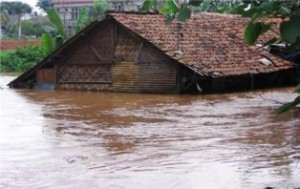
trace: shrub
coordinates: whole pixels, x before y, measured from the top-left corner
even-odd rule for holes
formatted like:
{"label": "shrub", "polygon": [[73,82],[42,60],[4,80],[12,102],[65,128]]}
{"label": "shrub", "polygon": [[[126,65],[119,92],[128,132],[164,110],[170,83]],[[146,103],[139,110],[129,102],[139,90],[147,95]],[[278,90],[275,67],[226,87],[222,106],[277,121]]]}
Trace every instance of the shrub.
{"label": "shrub", "polygon": [[18,49],[15,51],[11,51],[1,52],[0,57],[0,71],[3,72],[21,72],[25,71],[29,69],[38,63],[43,58],[43,54],[39,48],[40,47],[34,46],[27,46],[26,48]]}

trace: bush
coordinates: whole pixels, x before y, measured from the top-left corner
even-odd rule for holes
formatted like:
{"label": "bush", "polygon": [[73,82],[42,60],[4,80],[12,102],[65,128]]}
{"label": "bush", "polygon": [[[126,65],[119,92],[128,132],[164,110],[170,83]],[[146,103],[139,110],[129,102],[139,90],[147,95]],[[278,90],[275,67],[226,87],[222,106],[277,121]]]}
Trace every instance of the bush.
{"label": "bush", "polygon": [[25,71],[29,69],[38,63],[43,58],[43,54],[39,48],[40,47],[34,46],[27,46],[26,48],[18,49],[15,51],[11,51],[1,52],[0,57],[0,72],[21,72]]}

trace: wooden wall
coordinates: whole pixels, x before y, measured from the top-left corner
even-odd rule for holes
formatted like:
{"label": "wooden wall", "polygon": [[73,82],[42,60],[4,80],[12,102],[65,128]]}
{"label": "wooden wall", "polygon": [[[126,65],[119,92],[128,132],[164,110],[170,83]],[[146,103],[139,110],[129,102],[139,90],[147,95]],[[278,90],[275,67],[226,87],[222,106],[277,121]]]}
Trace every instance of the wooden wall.
{"label": "wooden wall", "polygon": [[166,93],[172,93],[177,92],[176,82],[177,64],[173,62],[168,58],[160,51],[156,49],[142,40],[135,36],[129,32],[125,32],[122,28],[118,27],[116,48],[114,56],[114,61],[112,69],[112,87],[113,91],[133,92]]}
{"label": "wooden wall", "polygon": [[61,58],[55,64],[56,66],[52,68],[52,78],[46,76],[49,70],[41,69],[38,72],[38,82],[43,82],[50,81],[56,83],[56,88],[61,89],[99,90],[107,90],[127,92],[173,93],[178,92],[177,87],[177,70],[178,66],[176,62],[172,60],[153,46],[122,26],[110,21],[108,21],[99,25],[98,27],[87,34],[83,35],[70,46],[61,53]]}
{"label": "wooden wall", "polygon": [[39,69],[36,73],[36,79],[38,83],[55,83],[55,72],[54,68],[41,68],[43,69]]}
{"label": "wooden wall", "polygon": [[110,90],[111,86],[112,78],[111,69],[113,60],[114,44],[114,28],[112,23],[105,23],[95,28],[91,33],[87,34],[76,41],[74,45],[71,46],[74,48],[69,48],[65,54],[64,58],[58,63],[57,72],[57,84],[60,85],[56,88],[65,89],[71,89],[94,90]]}
{"label": "wooden wall", "polygon": [[139,70],[138,63],[136,62],[118,62],[113,64],[112,73],[112,89],[113,91],[126,92],[140,92],[139,85]]}

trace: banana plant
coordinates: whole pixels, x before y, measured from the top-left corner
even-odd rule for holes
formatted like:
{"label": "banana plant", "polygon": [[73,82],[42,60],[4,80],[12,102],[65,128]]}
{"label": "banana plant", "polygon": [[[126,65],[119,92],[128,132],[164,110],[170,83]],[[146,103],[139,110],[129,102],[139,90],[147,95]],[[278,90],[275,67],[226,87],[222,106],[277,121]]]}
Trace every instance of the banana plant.
{"label": "banana plant", "polygon": [[56,10],[52,8],[47,10],[47,16],[53,25],[53,27],[46,26],[44,29],[45,33],[42,35],[41,40],[41,49],[43,52],[45,56],[51,53],[52,52],[64,43],[68,38],[69,37],[64,26],[62,21],[59,16]]}

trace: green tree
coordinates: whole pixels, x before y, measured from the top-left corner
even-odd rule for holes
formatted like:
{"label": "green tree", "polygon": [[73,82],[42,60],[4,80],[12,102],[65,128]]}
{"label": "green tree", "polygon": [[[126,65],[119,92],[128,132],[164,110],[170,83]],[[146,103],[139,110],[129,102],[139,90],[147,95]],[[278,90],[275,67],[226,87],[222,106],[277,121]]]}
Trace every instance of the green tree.
{"label": "green tree", "polygon": [[86,8],[82,8],[81,10],[80,8],[80,12],[76,23],[75,30],[76,34],[77,33],[83,28],[91,22],[89,15],[89,13],[87,9]]}
{"label": "green tree", "polygon": [[21,26],[21,18],[24,14],[29,13],[31,13],[32,9],[28,4],[20,2],[7,2],[3,1],[5,2],[1,2],[0,7],[1,10],[6,10],[9,15],[15,15],[17,16],[18,30],[18,37],[20,38],[22,33]]}
{"label": "green tree", "polygon": [[35,5],[44,11],[46,12],[48,9],[53,7],[53,5],[52,0],[38,0],[37,4]]}
{"label": "green tree", "polygon": [[223,12],[226,8],[226,10],[231,8],[232,7],[241,3],[241,0],[207,0],[203,0],[203,1],[200,6],[194,6],[193,9],[196,12]]}
{"label": "green tree", "polygon": [[[0,9],[0,27],[1,33],[2,35],[2,31],[7,29],[8,28],[8,24],[10,20],[9,16],[6,10],[4,10]],[[2,37],[1,35],[0,37]]]}
{"label": "green tree", "polygon": [[108,5],[107,1],[103,0],[94,0],[94,4],[93,9],[91,13],[92,20],[96,20],[101,19],[104,17],[105,11],[110,10],[111,8],[109,4]]}
{"label": "green tree", "polygon": [[[36,38],[41,37],[41,36],[44,32],[44,28],[46,27],[50,27],[51,25],[50,23],[46,22],[40,22],[32,20],[23,20],[25,21],[21,21],[22,33],[23,38]],[[17,25],[13,25],[10,29],[11,33],[14,33],[18,30]]]}

